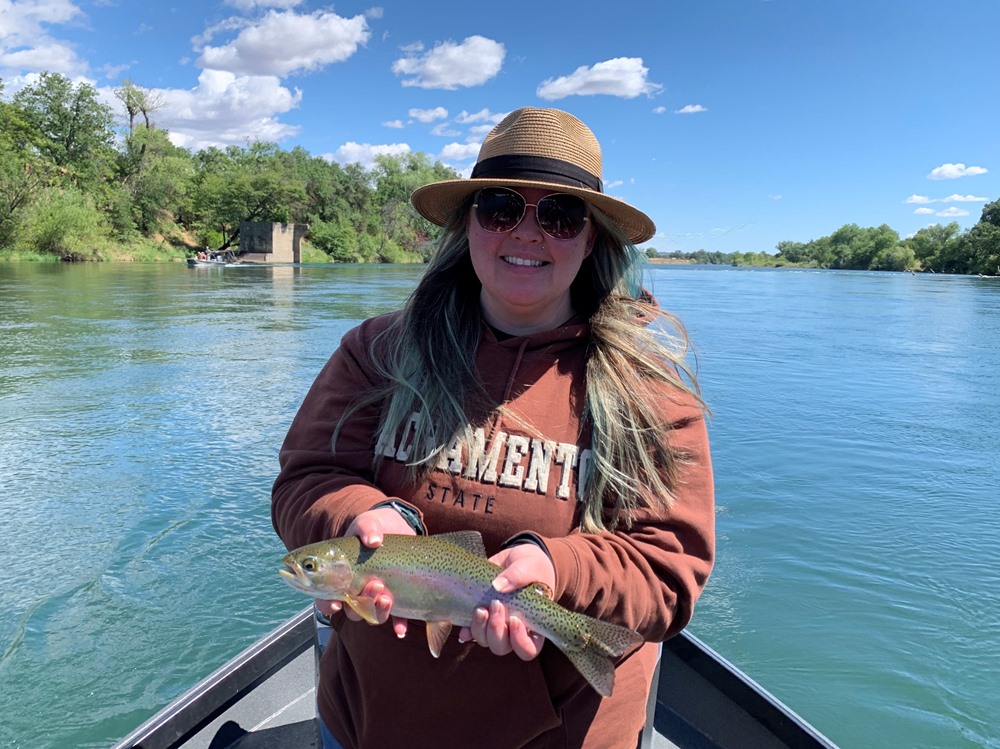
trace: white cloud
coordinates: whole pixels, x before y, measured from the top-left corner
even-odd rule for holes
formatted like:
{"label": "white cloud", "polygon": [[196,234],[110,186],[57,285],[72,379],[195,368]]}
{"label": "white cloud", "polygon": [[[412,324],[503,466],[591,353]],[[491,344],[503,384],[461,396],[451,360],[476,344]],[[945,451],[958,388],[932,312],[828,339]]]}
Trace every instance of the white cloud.
{"label": "white cloud", "polygon": [[79,59],[71,46],[54,40],[47,39],[43,42],[40,40],[32,46],[12,51],[0,50],[0,71],[8,70],[58,73],[74,78],[87,69],[86,63]]}
{"label": "white cloud", "polygon": [[616,180],[614,181],[604,182],[605,191],[611,190],[624,185],[624,180]]}
{"label": "white cloud", "polygon": [[461,43],[443,42],[421,56],[422,47],[403,49],[408,55],[393,62],[392,70],[395,74],[403,76],[402,86],[449,90],[480,85],[495,77],[500,71],[505,55],[505,48],[503,44],[481,36],[475,35],[467,38]]}
{"label": "white cloud", "polygon": [[367,143],[361,144],[351,141],[341,146],[332,154],[324,154],[322,158],[344,165],[356,163],[369,170],[374,163],[376,157],[381,155],[398,156],[409,153],[411,149],[409,145],[404,143],[396,144],[373,145]]}
{"label": "white cloud", "polygon": [[923,207],[915,209],[914,214],[917,215],[931,215],[935,213],[935,210],[932,208]]}
{"label": "white cloud", "polygon": [[226,71],[203,70],[199,76],[198,85],[190,90],[168,89],[152,89],[151,93],[161,99],[164,105],[154,116],[157,123],[169,130],[171,139],[175,144],[196,150],[210,146],[241,145],[248,140],[278,141],[296,134],[300,128],[279,122],[275,116],[298,107],[302,94],[300,90],[290,91],[274,76],[238,76]]}
{"label": "white cloud", "polygon": [[928,179],[936,180],[949,179],[954,179],[966,176],[973,176],[987,173],[988,169],[978,166],[967,166],[963,163],[947,163],[934,169],[927,175]]}
{"label": "white cloud", "polygon": [[368,41],[370,32],[364,15],[345,18],[328,11],[317,11],[307,14],[271,11],[257,22],[247,25],[242,21],[227,20],[217,25],[211,32],[221,29],[229,30],[243,26],[236,39],[225,45],[217,47],[206,46],[198,62],[202,67],[252,75],[269,75],[286,76],[293,73],[317,70],[329,64],[346,60]]}
{"label": "white cloud", "polygon": [[904,201],[907,204],[929,204],[943,202],[943,203],[960,202],[988,202],[988,198],[971,195],[965,195],[953,194],[947,197],[938,199],[933,199],[927,196],[917,195],[912,195]]}
{"label": "white cloud", "polygon": [[83,13],[80,8],[68,0],[49,0],[29,2],[17,2],[13,0],[4,0],[0,5],[0,16],[4,20],[0,27],[0,40],[6,44],[21,45],[31,42],[33,38],[43,34],[42,25],[64,24],[75,19]]}
{"label": "white cloud", "polygon": [[210,41],[218,34],[245,28],[251,25],[252,21],[248,19],[233,16],[224,19],[208,27],[200,34],[192,37],[191,42],[195,51],[201,52]]}
{"label": "white cloud", "polygon": [[699,104],[693,105],[687,105],[682,108],[678,110],[675,110],[674,114],[684,114],[682,115],[700,113],[709,111],[707,108]]}
{"label": "white cloud", "polygon": [[667,112],[667,108],[664,106],[658,106],[653,109],[654,114],[660,115],[664,114]]}
{"label": "white cloud", "polygon": [[259,8],[271,8],[290,9],[301,4],[302,0],[224,0],[224,4],[238,9],[247,12],[255,10]]}
{"label": "white cloud", "polygon": [[439,137],[456,137],[460,135],[460,132],[456,130],[448,123],[444,122],[437,125],[430,130],[430,134]]}
{"label": "white cloud", "polygon": [[508,112],[498,113],[492,113],[487,107],[475,113],[470,113],[464,110],[455,117],[455,121],[460,124],[469,124],[481,122],[485,123],[489,123],[489,130],[494,125],[499,123],[503,118],[507,116]]}
{"label": "white cloud", "polygon": [[934,215],[941,217],[958,217],[969,216],[970,212],[967,210],[958,208],[953,206],[943,211],[938,212]]}
{"label": "white cloud", "polygon": [[397,120],[388,121],[382,123],[384,127],[396,129],[403,129],[405,126],[402,120],[397,119]]}
{"label": "white cloud", "polygon": [[941,202],[988,202],[989,199],[984,197],[979,197],[971,195],[962,195],[954,194],[945,198],[941,199]]}
{"label": "white cloud", "polygon": [[481,143],[469,143],[465,144],[457,143],[451,143],[444,147],[437,158],[442,161],[463,161],[477,156],[481,147]]}
{"label": "white cloud", "polygon": [[420,122],[426,124],[448,117],[448,110],[440,106],[433,109],[425,109],[411,108],[408,112],[408,116]]}
{"label": "white cloud", "polygon": [[[9,0],[0,0],[0,74],[6,83],[26,71],[59,73],[72,77],[87,71],[87,64],[78,57],[72,45],[52,38],[45,31],[45,26],[66,24],[84,15],[80,8],[68,0],[36,0],[32,2],[13,2]],[[11,87],[7,85],[7,93],[11,94]]]}
{"label": "white cloud", "polygon": [[100,69],[104,74],[105,78],[110,80],[116,78],[132,66],[136,61],[131,63],[113,66],[109,64],[102,65]]}
{"label": "white cloud", "polygon": [[574,95],[610,95],[625,98],[634,98],[642,94],[650,96],[661,90],[663,86],[647,81],[648,71],[641,58],[616,58],[597,63],[591,67],[581,66],[568,76],[545,80],[539,86],[536,92],[541,99],[554,100]]}

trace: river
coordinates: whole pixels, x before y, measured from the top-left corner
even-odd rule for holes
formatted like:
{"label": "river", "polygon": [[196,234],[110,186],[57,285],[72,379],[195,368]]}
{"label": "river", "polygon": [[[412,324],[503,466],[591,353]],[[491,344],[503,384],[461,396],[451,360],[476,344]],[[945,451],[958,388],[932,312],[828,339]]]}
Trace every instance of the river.
{"label": "river", "polygon": [[[0,746],[25,749],[107,747],[169,700],[307,603],[275,574],[282,547],[270,527],[269,496],[281,440],[306,390],[344,332],[365,317],[400,306],[422,269],[402,266],[324,266],[191,269],[178,264],[19,264],[0,264]],[[922,749],[1000,747],[1000,511],[1000,280],[908,274],[650,266],[648,284],[662,305],[682,317],[695,343],[701,384],[713,412],[710,425],[718,495],[719,562],[689,628],[841,746]]]}

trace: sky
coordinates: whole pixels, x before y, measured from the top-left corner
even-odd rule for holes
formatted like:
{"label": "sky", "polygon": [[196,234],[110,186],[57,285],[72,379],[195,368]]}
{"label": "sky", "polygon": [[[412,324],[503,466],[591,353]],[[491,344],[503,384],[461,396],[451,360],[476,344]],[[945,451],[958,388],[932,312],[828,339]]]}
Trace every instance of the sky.
{"label": "sky", "polygon": [[828,235],[844,224],[888,225],[905,237],[928,225],[956,221],[963,230],[978,222],[984,204],[1000,198],[999,0],[612,0],[608,2],[401,0],[328,4],[297,0],[0,0],[0,71],[6,99],[45,70],[94,85],[125,123],[125,113],[112,92],[127,79],[152,93],[161,104],[153,119],[177,144],[192,149],[269,141],[341,163],[370,164],[374,155],[420,151],[468,176],[485,133],[508,112],[521,106],[554,107],[573,113],[592,128],[602,145],[604,191],[645,211],[656,222],[657,234],[646,246],[662,251],[774,252],[778,241],[804,242]]}

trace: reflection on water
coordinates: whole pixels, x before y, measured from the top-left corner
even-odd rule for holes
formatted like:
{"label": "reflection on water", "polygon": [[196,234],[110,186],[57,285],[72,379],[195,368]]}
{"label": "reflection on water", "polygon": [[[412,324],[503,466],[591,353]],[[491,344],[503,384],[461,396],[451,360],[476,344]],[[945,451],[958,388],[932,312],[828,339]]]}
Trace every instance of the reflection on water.
{"label": "reflection on water", "polygon": [[[400,306],[422,269],[396,266],[191,268],[175,265],[8,265],[0,267],[0,509],[6,520],[0,567],[0,747],[104,747],[304,604],[274,573],[281,548],[270,527],[269,496],[281,440],[303,395],[345,331],[365,317]],[[843,746],[997,747],[993,719],[1000,711],[992,665],[1000,660],[1000,520],[993,506],[999,474],[1000,281],[894,274],[762,271],[670,267],[651,270],[648,282],[662,305],[680,314],[696,343],[701,381],[714,413],[711,428],[718,489],[719,563],[691,628]]]}

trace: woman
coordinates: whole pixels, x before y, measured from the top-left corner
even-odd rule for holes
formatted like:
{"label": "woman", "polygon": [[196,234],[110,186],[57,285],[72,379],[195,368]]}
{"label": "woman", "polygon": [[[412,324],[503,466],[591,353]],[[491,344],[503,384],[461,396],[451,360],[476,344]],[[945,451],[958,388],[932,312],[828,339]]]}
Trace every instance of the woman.
{"label": "woman", "polygon": [[376,597],[380,626],[371,626],[333,601],[320,604],[332,617],[334,633],[321,661],[318,703],[327,747],[635,747],[645,719],[645,706],[660,642],[684,628],[710,572],[714,554],[713,485],[702,403],[683,361],[687,344],[679,324],[668,337],[660,320],[669,319],[637,282],[642,257],[634,245],[653,236],[654,225],[644,213],[601,192],[601,152],[596,138],[582,122],[560,110],[523,108],[509,114],[485,139],[471,178],[430,184],[414,192],[411,202],[424,217],[446,228],[433,259],[402,311],[373,318],[346,334],[299,409],[282,449],[272,505],[274,527],[289,549],[339,535],[357,535],[368,548],[380,545],[385,534],[433,534],[470,528],[481,532],[490,558],[503,569],[493,586],[506,593],[540,581],[568,608],[635,629],[647,641],[617,664],[613,695],[604,699],[588,686],[564,656],[494,601],[446,644],[440,660],[431,657],[421,637],[403,637],[420,623],[391,618],[392,592],[374,580],[363,593]]}

